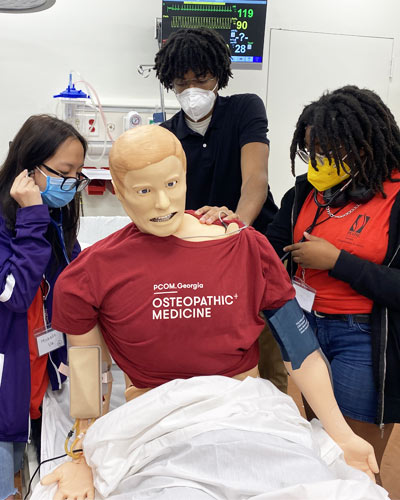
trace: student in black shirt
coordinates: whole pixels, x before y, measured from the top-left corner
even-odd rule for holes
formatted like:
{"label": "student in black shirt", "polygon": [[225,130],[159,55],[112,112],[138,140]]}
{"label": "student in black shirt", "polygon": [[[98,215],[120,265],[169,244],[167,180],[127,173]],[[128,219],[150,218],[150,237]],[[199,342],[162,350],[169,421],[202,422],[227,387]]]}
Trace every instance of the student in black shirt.
{"label": "student in black shirt", "polygon": [[[268,183],[268,164],[269,142],[267,136],[268,124],[264,102],[256,94],[240,94],[224,97],[218,96],[218,90],[226,87],[232,74],[230,67],[230,51],[222,37],[215,30],[203,29],[181,29],[171,35],[155,57],[155,70],[160,82],[169,90],[173,90],[182,109],[170,119],[161,125],[175,134],[182,143],[187,159],[187,186],[186,209],[192,209],[203,215],[200,221],[211,224],[220,216],[226,220],[238,218],[264,233],[277,211]],[[261,336],[261,360],[259,365],[261,376],[270,379],[282,390],[286,391],[287,378],[278,347],[269,333]]]}
{"label": "student in black shirt", "polygon": [[229,219],[237,217],[264,233],[277,210],[268,186],[268,161],[269,141],[267,137],[268,123],[264,104],[256,94],[240,94],[224,97],[218,96],[218,90],[226,87],[231,76],[229,50],[221,36],[215,31],[208,29],[188,29],[175,32],[156,55],[155,66],[158,78],[165,87],[174,91],[182,110],[161,125],[174,133],[182,143],[188,161],[186,209],[200,210],[204,215],[204,221],[211,223],[216,219],[220,208],[229,211]]}

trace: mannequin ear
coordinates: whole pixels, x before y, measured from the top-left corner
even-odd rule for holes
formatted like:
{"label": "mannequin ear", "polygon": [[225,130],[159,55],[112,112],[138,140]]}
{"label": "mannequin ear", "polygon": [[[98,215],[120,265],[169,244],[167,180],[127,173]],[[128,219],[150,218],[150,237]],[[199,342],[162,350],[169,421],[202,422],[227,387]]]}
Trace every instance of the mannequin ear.
{"label": "mannequin ear", "polygon": [[111,181],[115,194],[120,202],[123,200],[121,200],[121,196],[120,192],[117,187],[113,180],[111,180]]}

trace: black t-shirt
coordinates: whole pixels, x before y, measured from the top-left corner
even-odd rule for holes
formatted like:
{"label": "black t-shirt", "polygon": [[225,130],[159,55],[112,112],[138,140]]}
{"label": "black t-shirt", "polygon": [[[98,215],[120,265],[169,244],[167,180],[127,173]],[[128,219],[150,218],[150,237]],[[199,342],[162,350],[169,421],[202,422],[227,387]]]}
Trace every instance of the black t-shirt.
{"label": "black t-shirt", "polygon": [[[239,94],[228,97],[217,96],[216,103],[210,124],[204,136],[191,130],[186,124],[184,114],[182,110],[161,125],[175,134],[182,144],[187,158],[187,185],[186,208],[196,210],[204,205],[219,206],[225,205],[234,212],[240,198],[242,181],[241,168],[241,149],[246,143],[257,142],[269,144],[267,136],[268,124],[265,107],[261,99],[256,94]],[[254,228],[265,233],[268,224],[273,218],[277,209],[269,189],[268,196],[260,213],[253,223]]]}

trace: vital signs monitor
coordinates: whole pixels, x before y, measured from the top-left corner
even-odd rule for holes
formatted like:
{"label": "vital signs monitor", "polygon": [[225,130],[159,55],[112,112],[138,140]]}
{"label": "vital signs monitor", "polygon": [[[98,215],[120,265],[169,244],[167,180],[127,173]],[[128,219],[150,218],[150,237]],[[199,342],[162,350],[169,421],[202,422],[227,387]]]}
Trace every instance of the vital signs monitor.
{"label": "vital signs monitor", "polygon": [[231,49],[232,67],[243,69],[262,69],[267,0],[243,0],[239,1],[229,0],[162,0],[162,16],[161,29],[163,42],[168,38],[170,34],[179,29],[200,28],[210,28],[219,32]]}

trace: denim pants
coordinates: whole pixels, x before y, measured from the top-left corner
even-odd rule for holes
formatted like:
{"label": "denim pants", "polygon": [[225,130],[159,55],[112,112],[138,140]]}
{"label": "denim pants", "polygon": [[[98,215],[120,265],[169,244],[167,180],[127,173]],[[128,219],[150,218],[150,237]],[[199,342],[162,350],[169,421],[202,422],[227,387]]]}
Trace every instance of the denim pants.
{"label": "denim pants", "polygon": [[307,317],[317,336],[322,350],[329,362],[331,367],[335,397],[342,412],[346,416],[356,420],[373,423],[376,417],[377,407],[377,393],[373,375],[371,339],[371,328],[369,323],[360,323],[354,320],[353,315],[349,314],[347,320],[329,319],[306,313]]}
{"label": "denim pants", "polygon": [[22,466],[22,461],[26,443],[18,442],[8,442],[0,441],[0,500],[3,500],[17,492],[14,486],[14,474],[20,470]]}

